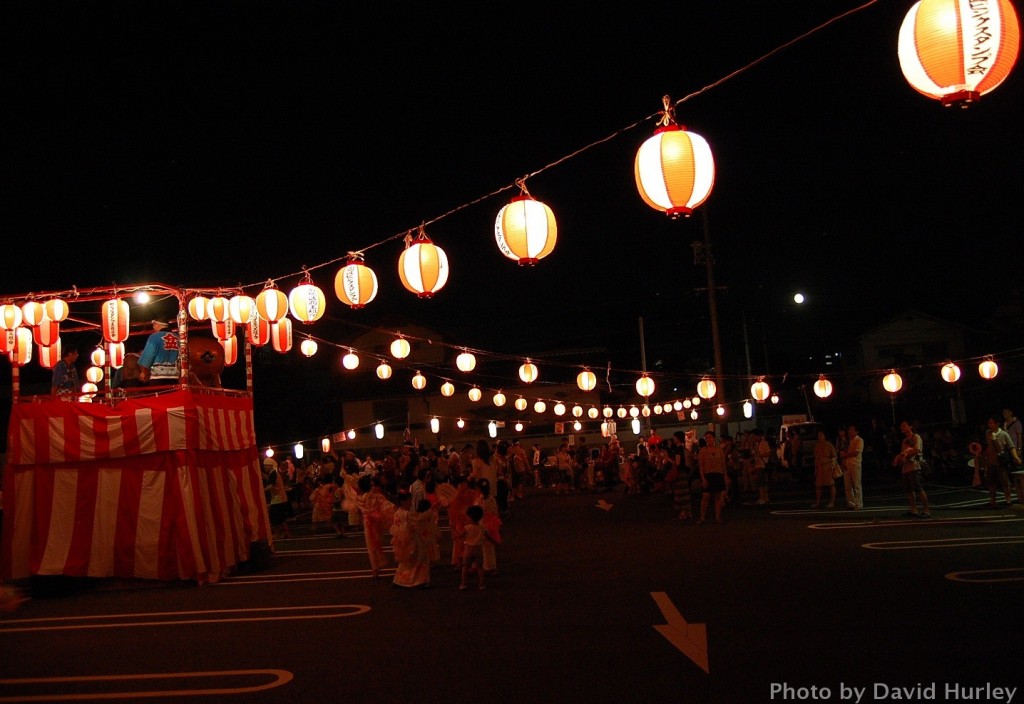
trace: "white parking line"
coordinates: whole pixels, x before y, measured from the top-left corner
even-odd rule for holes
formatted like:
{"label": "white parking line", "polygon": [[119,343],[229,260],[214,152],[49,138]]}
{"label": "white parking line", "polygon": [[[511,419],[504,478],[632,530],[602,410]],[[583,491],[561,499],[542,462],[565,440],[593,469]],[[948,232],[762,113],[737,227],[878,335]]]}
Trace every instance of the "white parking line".
{"label": "white parking line", "polygon": [[1022,522],[1024,518],[1018,518],[1011,515],[970,518],[922,519],[909,517],[900,519],[882,520],[870,520],[848,522],[817,524],[810,524],[807,528],[815,530],[845,530],[867,528],[884,528],[914,526],[924,527],[928,526],[937,527],[953,525],[983,525]]}
{"label": "white parking line", "polygon": [[[986,584],[1004,582],[1024,582],[1024,568],[1019,567],[1014,568],[979,570],[950,572],[945,575],[948,580],[969,583],[981,583]],[[1012,576],[985,578],[979,577],[975,575],[1003,574],[1005,573],[1016,574]]]}
{"label": "white parking line", "polygon": [[[371,606],[348,604],[319,605],[282,607],[260,607],[241,609],[221,609],[198,611],[151,612],[131,614],[120,613],[116,614],[9,620],[0,625],[0,633],[49,631],[60,630],[82,630],[103,628],[165,626],[170,625],[230,623],[264,621],[302,620],[346,617],[364,614],[370,611]],[[317,612],[303,614],[298,612]]]}
{"label": "white parking line", "polygon": [[[359,570],[312,573],[286,573],[282,574],[235,577],[225,578],[213,586],[247,586],[259,584],[274,584],[296,582],[333,581],[360,579],[372,579],[372,574],[369,569]],[[393,575],[396,570],[393,568],[378,570],[381,578]]]}
{"label": "white parking line", "polygon": [[1012,535],[1010,536],[991,536],[971,538],[965,538],[961,537],[929,540],[905,541],[893,541],[873,543],[866,543],[861,546],[867,549],[886,550],[910,550],[943,548],[974,547],[982,545],[992,545],[1024,543],[1024,535]]}
{"label": "white parking line", "polygon": [[294,674],[286,670],[270,669],[133,674],[69,677],[0,679],[0,686],[35,685],[55,685],[113,681],[166,680],[189,678],[257,677],[261,679],[267,676],[273,677],[269,682],[250,686],[189,689],[134,691],[108,691],[104,692],[34,695],[0,697],[0,702],[49,702],[123,699],[127,698],[205,696],[220,694],[236,694],[262,691],[286,684],[293,679]]}

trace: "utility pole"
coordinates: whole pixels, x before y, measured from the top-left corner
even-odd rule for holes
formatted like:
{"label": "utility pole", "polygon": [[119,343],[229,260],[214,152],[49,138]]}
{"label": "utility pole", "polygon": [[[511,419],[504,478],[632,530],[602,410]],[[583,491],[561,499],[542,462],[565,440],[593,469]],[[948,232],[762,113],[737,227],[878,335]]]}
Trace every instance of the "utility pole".
{"label": "utility pole", "polygon": [[[646,374],[647,370],[645,344],[645,336],[642,316],[638,318],[640,342],[641,362],[641,369],[644,374]],[[646,416],[644,420],[647,431],[647,436],[650,436],[652,425],[650,416]],[[645,396],[645,406],[648,399]]]}
{"label": "utility pole", "polygon": [[[715,371],[715,380],[717,388],[718,403],[725,405],[726,401],[718,320],[716,295],[717,289],[714,276],[714,258],[712,253],[708,220],[706,209],[701,209],[704,238],[703,242],[693,242],[695,264],[704,263],[706,272],[708,297]],[[713,418],[713,419],[717,426],[717,418]]]}

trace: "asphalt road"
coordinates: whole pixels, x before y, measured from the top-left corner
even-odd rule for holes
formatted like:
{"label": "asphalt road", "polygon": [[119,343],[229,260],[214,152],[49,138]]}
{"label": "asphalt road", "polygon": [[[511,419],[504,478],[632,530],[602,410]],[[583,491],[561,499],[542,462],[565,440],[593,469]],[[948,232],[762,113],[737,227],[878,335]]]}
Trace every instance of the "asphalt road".
{"label": "asphalt road", "polygon": [[0,702],[52,701],[312,702],[537,702],[1024,701],[1021,636],[1024,631],[1024,512],[1014,508],[987,509],[987,495],[955,483],[929,483],[932,519],[906,519],[904,499],[893,482],[867,479],[865,510],[809,510],[812,490],[801,484],[776,484],[769,507],[727,506],[724,525],[675,522],[668,493],[624,497],[620,491],[559,497],[541,489],[514,505],[498,556],[499,572],[484,591],[459,592],[456,572],[436,565],[430,590],[396,590],[388,579],[371,580],[362,539],[311,534],[309,525],[298,521],[264,569],[245,570],[215,585],[97,582],[47,599],[40,593],[0,619]]}

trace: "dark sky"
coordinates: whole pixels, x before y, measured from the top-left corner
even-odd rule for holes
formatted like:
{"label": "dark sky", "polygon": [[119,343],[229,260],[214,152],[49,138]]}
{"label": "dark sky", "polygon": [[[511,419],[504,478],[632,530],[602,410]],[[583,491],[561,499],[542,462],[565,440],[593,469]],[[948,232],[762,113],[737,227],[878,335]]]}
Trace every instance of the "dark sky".
{"label": "dark sky", "polygon": [[[663,94],[677,99],[695,93],[861,3],[812,0],[754,4],[710,0],[679,3],[416,4],[412,9],[391,3],[169,3],[4,5],[4,135],[4,284],[7,295],[149,281],[185,287],[250,285],[292,275],[364,248],[380,282],[379,298],[362,311],[351,311],[332,296],[336,265],[314,269],[335,325],[325,336],[408,320],[433,327],[453,343],[514,355],[567,346],[618,346],[639,369],[638,320],[643,318],[648,354],[701,362],[711,354],[705,267],[695,265],[691,245],[709,232],[716,261],[723,344],[736,354],[744,312],[753,328],[776,331],[791,345],[837,346],[908,307],[964,322],[981,322],[995,303],[1011,297],[1020,268],[1020,166],[1024,161],[1020,67],[1002,86],[968,110],[945,109],[911,89],[899,70],[895,39],[910,2],[883,0],[834,23],[677,106],[678,121],[707,139],[716,158],[717,182],[706,204],[690,219],[670,220],[640,201],[633,178],[633,155],[654,129]],[[559,223],[558,247],[535,268],[521,268],[500,255],[493,239],[493,217],[515,193],[514,180],[540,170],[526,182],[531,194],[551,206]],[[432,301],[418,300],[397,279],[398,235],[421,224],[450,257],[451,281]],[[809,295],[800,311],[789,300],[797,289]]]}

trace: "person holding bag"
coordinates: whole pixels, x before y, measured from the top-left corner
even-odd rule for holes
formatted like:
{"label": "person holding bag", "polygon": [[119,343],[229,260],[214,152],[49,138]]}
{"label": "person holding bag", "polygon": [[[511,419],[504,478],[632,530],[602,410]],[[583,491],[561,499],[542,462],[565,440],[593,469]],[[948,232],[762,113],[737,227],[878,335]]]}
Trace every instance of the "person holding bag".
{"label": "person holding bag", "polygon": [[811,507],[816,509],[821,507],[823,490],[827,487],[829,491],[829,502],[824,508],[833,508],[835,504],[836,492],[835,480],[843,475],[837,460],[837,449],[826,437],[824,430],[818,430],[816,443],[814,448],[815,468],[815,502]]}

